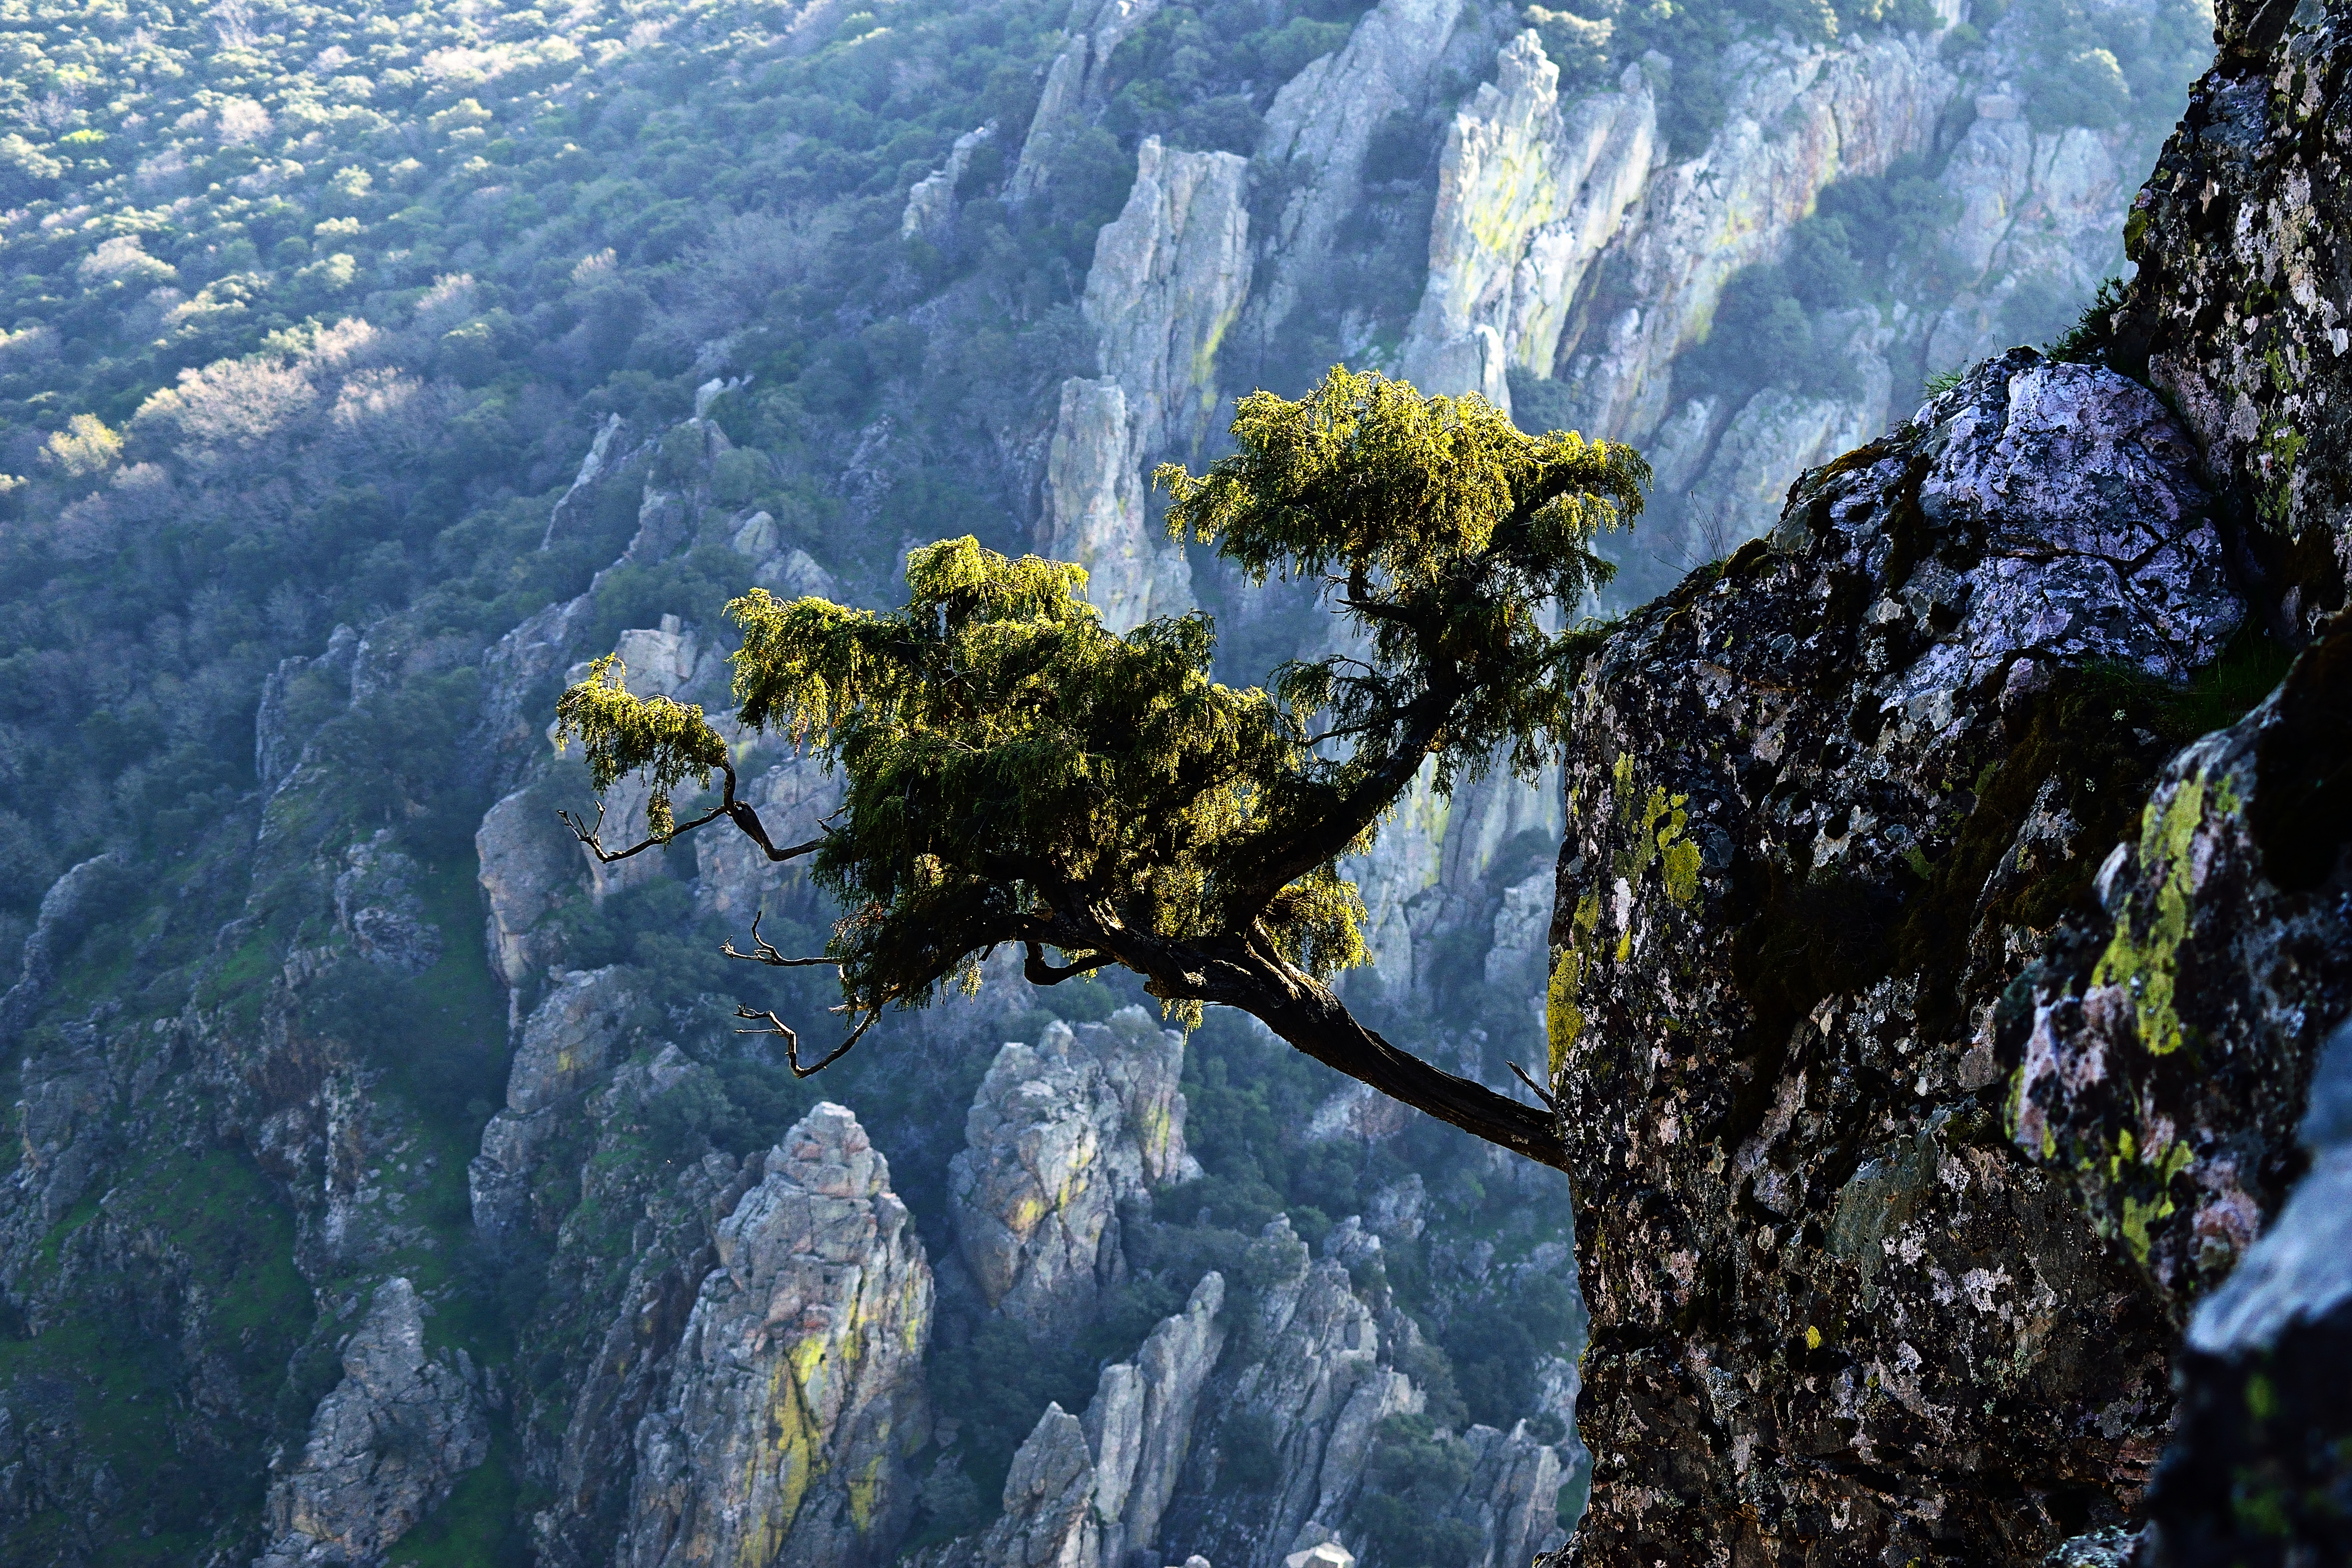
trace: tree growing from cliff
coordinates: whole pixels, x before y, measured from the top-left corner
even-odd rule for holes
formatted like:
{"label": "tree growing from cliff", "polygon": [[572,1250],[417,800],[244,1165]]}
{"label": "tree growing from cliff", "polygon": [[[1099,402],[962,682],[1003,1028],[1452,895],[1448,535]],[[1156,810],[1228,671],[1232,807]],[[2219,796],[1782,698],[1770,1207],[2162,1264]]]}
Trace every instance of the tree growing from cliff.
{"label": "tree growing from cliff", "polygon": [[[981,963],[1000,945],[1019,944],[1028,980],[1045,986],[1118,964],[1182,1016],[1213,1002],[1253,1013],[1292,1046],[1378,1090],[1533,1160],[1560,1161],[1549,1116],[1403,1052],[1351,1016],[1328,982],[1364,958],[1361,902],[1337,863],[1370,847],[1390,810],[1425,764],[1443,794],[1499,764],[1531,777],[1568,713],[1583,632],[1548,630],[1611,574],[1590,542],[1638,514],[1649,470],[1633,449],[1558,432],[1529,437],[1479,398],[1423,397],[1404,383],[1336,368],[1303,400],[1258,392],[1240,401],[1232,429],[1238,449],[1199,477],[1164,465],[1171,533],[1212,546],[1257,583],[1276,576],[1319,582],[1347,629],[1346,651],[1278,669],[1268,690],[1212,680],[1213,623],[1199,612],[1112,635],[1082,597],[1083,569],[950,539],[910,553],[905,608],[876,613],[753,591],[729,607],[744,637],[734,661],[735,724],[824,752],[846,777],[845,804],[814,841],[777,847],[738,790],[728,742],[697,707],[631,695],[617,660],[603,659],[559,700],[559,739],[581,741],[597,789],[640,772],[651,788],[646,840],[614,850],[578,819],[572,828],[600,858],[620,859],[726,818],[777,861],[813,855],[814,877],[845,910],[824,955],[787,956],[753,934],[752,961],[838,968],[848,1037],[820,1062],[802,1065],[795,1031],[772,1014],[741,1013],[783,1037],[793,1070],[805,1076],[840,1056],[889,1005],[913,1006],[979,983]],[[713,786],[718,803],[680,823],[672,797]]]}

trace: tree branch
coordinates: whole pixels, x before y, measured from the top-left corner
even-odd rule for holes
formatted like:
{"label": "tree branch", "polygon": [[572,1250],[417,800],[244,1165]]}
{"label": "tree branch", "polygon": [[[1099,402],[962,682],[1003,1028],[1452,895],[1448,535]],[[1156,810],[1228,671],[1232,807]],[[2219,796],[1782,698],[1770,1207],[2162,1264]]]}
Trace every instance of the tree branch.
{"label": "tree branch", "polygon": [[732,958],[758,962],[775,967],[834,966],[838,971],[842,961],[836,958],[823,956],[798,958],[787,957],[758,933],[764,910],[755,913],[750,932],[755,947],[751,952],[739,952],[732,947],[731,941],[722,943],[722,953]]}
{"label": "tree branch", "polygon": [[1102,952],[1083,954],[1076,962],[1062,966],[1051,965],[1045,961],[1041,943],[1034,942],[1024,942],[1024,978],[1035,985],[1049,986],[1120,962],[1112,954]]}
{"label": "tree branch", "polygon": [[1394,1046],[1357,1020],[1329,988],[1247,935],[1217,938],[1196,943],[1179,943],[1126,927],[1098,929],[1057,912],[1055,945],[1116,954],[1117,960],[1145,976],[1149,993],[1164,1000],[1216,1003],[1251,1013],[1293,1047],[1377,1091],[1526,1158],[1565,1171],[1567,1155],[1550,1111],[1523,1104],[1472,1080],[1444,1072]]}
{"label": "tree branch", "polygon": [[650,837],[623,850],[610,851],[602,847],[601,833],[606,806],[600,796],[596,826],[593,830],[570,810],[559,810],[558,815],[579,841],[606,865],[667,844],[724,816],[757,844],[771,862],[783,862],[814,852],[824,846],[824,836],[781,850],[773,845],[754,807],[736,797],[737,777],[731,763],[722,760],[718,763],[724,780],[720,803],[709,812],[688,823],[675,825],[667,836]]}
{"label": "tree branch", "polygon": [[815,1064],[803,1068],[797,1058],[797,1033],[782,1022],[772,1011],[759,1011],[739,1004],[737,1016],[742,1019],[765,1022],[768,1026],[763,1028],[737,1030],[739,1034],[774,1035],[785,1039],[788,1066],[797,1079],[813,1077],[847,1053],[879,1015],[870,1014],[861,1021],[842,1044]]}

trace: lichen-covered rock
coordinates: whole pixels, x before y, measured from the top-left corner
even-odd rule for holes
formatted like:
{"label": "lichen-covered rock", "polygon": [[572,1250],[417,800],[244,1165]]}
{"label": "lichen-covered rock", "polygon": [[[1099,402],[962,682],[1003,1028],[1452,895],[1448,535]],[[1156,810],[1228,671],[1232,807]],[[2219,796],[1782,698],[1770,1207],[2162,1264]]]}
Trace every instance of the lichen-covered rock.
{"label": "lichen-covered rock", "polygon": [[1048,554],[1087,567],[1088,597],[1115,632],[1192,608],[1190,569],[1182,550],[1150,525],[1144,504],[1143,464],[1171,447],[1189,451],[1199,444],[1216,400],[1216,352],[1250,289],[1245,161],[1231,153],[1170,151],[1154,136],[1139,149],[1137,177],[1119,218],[1098,230],[1081,310],[1097,335],[1100,378],[1073,377],[1064,383],[1047,462],[1045,540]]}
{"label": "lichen-covered rock", "polygon": [[2165,1302],[2126,1251],[2101,1237],[2063,1172],[2038,1165],[2006,1135],[2007,1084],[2023,1048],[1994,1017],[2019,967],[2069,921],[2095,914],[2091,873],[2134,819],[2164,752],[2151,731],[2168,683],[2217,655],[2242,618],[2190,447],[2153,395],[2117,374],[2018,352],[1983,365],[1889,436],[1804,479],[1776,531],[1630,621],[1587,669],[1568,750],[1570,808],[1552,932],[1551,1065],[1580,1209],[1580,1274],[1593,1324],[1580,1420],[1596,1468],[1577,1559],[2024,1561],[2133,1509],[2168,1425]]}
{"label": "lichen-covered rock", "polygon": [[1785,38],[1733,43],[1715,66],[1727,98],[1727,120],[1701,157],[1665,166],[1652,178],[1637,215],[1621,234],[1623,273],[1596,299],[1582,338],[1565,348],[1561,376],[1573,390],[1588,432],[1615,439],[1645,440],[1673,407],[1671,365],[1676,352],[1703,333],[1727,279],[1745,264],[1773,256],[1795,219],[1811,211],[1820,189],[1840,174],[1877,174],[1896,158],[1927,144],[1957,81],[1930,37],[1886,32],[1831,47],[1794,45]]}
{"label": "lichen-covered rock", "polygon": [[[1432,224],[1429,280],[1400,356],[1401,373],[1424,393],[1459,395],[1503,382],[1501,363],[1486,374],[1485,353],[1465,346],[1479,326],[1492,329],[1503,360],[1549,374],[1571,300],[1649,177],[1656,133],[1655,104],[1640,69],[1629,68],[1620,91],[1587,97],[1562,117],[1557,66],[1547,58],[1536,33],[1522,32],[1499,53],[1496,81],[1483,85],[1454,120],[1440,163],[1437,206]],[[1508,384],[1503,383],[1498,405],[1509,409]]]}
{"label": "lichen-covered rock", "polygon": [[950,1207],[961,1255],[986,1302],[1039,1338],[1090,1322],[1101,1290],[1123,1277],[1126,1267],[1118,1235],[1120,1205],[1198,1171],[1184,1150],[1181,1033],[1159,1029],[1142,1007],[1129,1007],[1105,1025],[1049,1025],[1035,1047],[1008,1042],[992,1063],[967,1117],[966,1148],[950,1162]]}
{"label": "lichen-covered rock", "polygon": [[638,1426],[636,1479],[615,1561],[628,1568],[751,1561],[803,1568],[865,1568],[888,1561],[913,1508],[914,1486],[904,1458],[929,1439],[929,1409],[920,1369],[931,1321],[931,1273],[905,1207],[889,1189],[887,1165],[847,1109],[823,1101],[766,1155],[764,1176],[717,1230],[718,1266],[703,1282],[669,1367],[666,1395]]}
{"label": "lichen-covered rock", "polygon": [[424,1350],[422,1305],[409,1279],[394,1277],[378,1288],[368,1315],[342,1349],[343,1380],[319,1404],[300,1458],[271,1485],[268,1513],[274,1543],[257,1560],[256,1568],[306,1568],[374,1563],[446,1495],[459,1476],[481,1463],[488,1454],[489,1432],[470,1361],[461,1352],[454,1364]]}
{"label": "lichen-covered rock", "polygon": [[2119,354],[2144,354],[2151,380],[2173,398],[2209,466],[2244,509],[2245,563],[2263,611],[2280,631],[2305,632],[2344,602],[2352,551],[2342,500],[2352,479],[2352,403],[2344,395],[2352,331],[2342,299],[2338,239],[2352,206],[2352,131],[2341,110],[2341,85],[2352,29],[2339,6],[2231,0],[2216,7],[2217,64],[2192,89],[2187,112],[2134,205],[2125,238],[2139,268],[2119,330]]}
{"label": "lichen-covered rock", "polygon": [[2168,763],[2138,823],[2102,866],[2096,887],[2108,920],[2089,923],[2074,951],[2022,973],[1997,1025],[2004,1060],[2019,1059],[2009,1115],[2020,1145],[2074,1174],[2086,1212],[2145,1267],[2177,1314],[2240,1263],[2296,1173],[2295,1110],[2324,1028],[2352,1009],[2352,955],[2345,947],[2345,828],[2323,795],[2352,751],[2352,623],[2307,649],[2279,689],[2234,727],[2205,737]]}
{"label": "lichen-covered rock", "polygon": [[1137,175],[1119,217],[1098,231],[1080,310],[1097,335],[1100,367],[1127,390],[1135,445],[1144,454],[1196,447],[1216,407],[1218,390],[1213,378],[1217,352],[1249,291],[1253,266],[1248,244],[1247,161],[1231,153],[1184,152],[1165,148],[1158,137],[1146,137],[1137,151]]}
{"label": "lichen-covered rock", "polygon": [[505,1237],[530,1220],[530,1186],[541,1152],[556,1132],[565,1108],[597,1082],[610,1062],[638,999],[625,986],[616,966],[592,971],[576,971],[559,976],[525,1024],[510,1065],[505,1104],[483,1128],[481,1152],[469,1164],[467,1173],[474,1223],[487,1237]]}

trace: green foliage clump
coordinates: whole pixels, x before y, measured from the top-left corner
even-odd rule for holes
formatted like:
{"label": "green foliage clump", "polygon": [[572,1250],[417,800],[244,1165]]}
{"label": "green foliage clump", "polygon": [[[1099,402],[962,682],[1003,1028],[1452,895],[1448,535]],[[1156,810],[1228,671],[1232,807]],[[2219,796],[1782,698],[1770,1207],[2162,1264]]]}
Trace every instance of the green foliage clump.
{"label": "green foliage clump", "polygon": [[1354,1510],[1370,1546],[1377,1550],[1381,1562],[1401,1568],[1441,1568],[1475,1558],[1480,1549],[1480,1533],[1475,1526],[1452,1515],[1452,1510],[1465,1492],[1475,1463],[1466,1445],[1424,1415],[1397,1415],[1383,1421],[1366,1468],[1365,1489]]}
{"label": "green foliage clump", "polygon": [[[1214,547],[1254,581],[1277,575],[1328,582],[1371,656],[1290,664],[1268,692],[1212,680],[1213,627],[1199,613],[1112,636],[1079,595],[1081,570],[952,540],[911,553],[904,610],[866,613],[808,597],[785,605],[758,588],[729,607],[744,637],[735,658],[738,723],[826,752],[848,776],[845,807],[816,849],[814,877],[846,910],[829,949],[861,1029],[887,1005],[916,1005],[977,979],[978,955],[1000,942],[1061,947],[1087,968],[1120,962],[1151,975],[1154,994],[1179,1006],[1210,998],[1163,960],[1167,946],[1247,933],[1274,962],[1318,977],[1360,961],[1360,903],[1335,864],[1370,846],[1384,812],[1427,759],[1442,791],[1484,772],[1496,753],[1532,773],[1572,692],[1571,639],[1543,629],[1542,605],[1577,602],[1609,575],[1589,542],[1638,512],[1648,469],[1631,449],[1559,434],[1529,438],[1479,399],[1423,398],[1402,384],[1335,369],[1315,395],[1295,403],[1262,392],[1242,401],[1232,429],[1240,449],[1199,479],[1165,466],[1170,531]],[[697,710],[635,698],[602,665],[559,704],[563,734],[583,740],[599,788],[634,769],[647,773],[659,805],[682,782],[726,766],[726,746]]]}

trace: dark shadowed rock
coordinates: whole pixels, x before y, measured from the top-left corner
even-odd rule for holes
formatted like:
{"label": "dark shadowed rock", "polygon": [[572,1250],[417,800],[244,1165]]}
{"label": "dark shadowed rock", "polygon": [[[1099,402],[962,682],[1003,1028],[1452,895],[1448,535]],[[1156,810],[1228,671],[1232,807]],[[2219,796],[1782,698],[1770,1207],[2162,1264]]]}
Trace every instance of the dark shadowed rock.
{"label": "dark shadowed rock", "polygon": [[1596,1466],[1578,1561],[2032,1561],[2086,1527],[2124,1522],[2166,1432],[2166,1301],[2077,1203],[2073,1182],[2010,1142],[2004,1112],[2022,1047],[1993,1016],[2016,969],[2068,921],[2095,918],[2091,873],[2136,816],[2163,752],[2147,724],[2168,683],[2215,657],[2242,619],[2188,437],[2147,389],[2110,372],[2017,352],[1984,364],[1891,434],[1801,480],[1778,531],[1633,618],[1588,668],[1569,752],[1570,816],[1552,934],[1551,1063],[1580,1201],[1579,1246],[1593,1335],[1580,1421]]}

